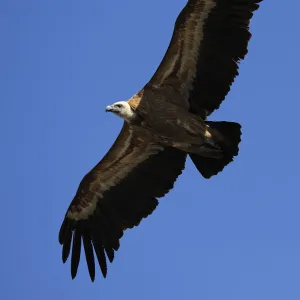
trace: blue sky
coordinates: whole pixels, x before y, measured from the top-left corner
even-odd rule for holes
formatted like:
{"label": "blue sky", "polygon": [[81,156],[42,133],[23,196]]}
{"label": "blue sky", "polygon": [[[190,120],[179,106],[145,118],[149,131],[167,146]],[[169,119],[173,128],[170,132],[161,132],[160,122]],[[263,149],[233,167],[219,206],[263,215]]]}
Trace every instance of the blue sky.
{"label": "blue sky", "polygon": [[161,202],[156,212],[137,228],[126,233],[113,264],[109,266],[108,279],[102,279],[98,270],[95,284],[90,282],[85,263],[81,263],[76,281],[71,280],[69,263],[63,266],[57,236],[62,219],[82,177],[106,153],[120,130],[122,121],[103,111],[106,105],[119,100],[126,100],[148,81],[158,65],[168,45],[175,19],[185,4],[185,0],[77,1],[31,1],[0,1],[0,32],[1,36],[0,59],[0,131],[2,139],[1,156],[1,224],[0,275],[1,299],[95,299],[180,299],[231,300],[300,299],[300,261],[299,140],[298,136],[300,103],[299,98],[299,1],[264,1],[251,22],[252,37],[247,58],[241,65],[240,74],[226,100],[211,119],[241,122],[243,126],[243,139],[238,158],[219,175],[208,181],[200,176],[190,161],[175,187]]}

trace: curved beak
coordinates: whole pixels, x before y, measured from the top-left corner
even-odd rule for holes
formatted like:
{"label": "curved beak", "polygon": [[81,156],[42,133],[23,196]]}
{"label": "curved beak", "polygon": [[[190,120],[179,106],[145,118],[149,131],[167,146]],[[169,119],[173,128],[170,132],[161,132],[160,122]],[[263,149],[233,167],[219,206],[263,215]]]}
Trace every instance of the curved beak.
{"label": "curved beak", "polygon": [[113,111],[113,107],[111,106],[107,106],[105,110],[107,112]]}

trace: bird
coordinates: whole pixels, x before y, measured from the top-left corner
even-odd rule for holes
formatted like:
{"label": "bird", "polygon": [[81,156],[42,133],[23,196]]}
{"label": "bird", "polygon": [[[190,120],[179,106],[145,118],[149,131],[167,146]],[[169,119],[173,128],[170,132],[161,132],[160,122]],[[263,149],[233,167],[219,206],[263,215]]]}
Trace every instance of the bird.
{"label": "bird", "polygon": [[84,176],[79,185],[77,191],[66,212],[59,231],[59,242],[62,246],[62,259],[65,264],[71,253],[71,279],[76,277],[83,245],[88,270],[91,281],[95,281],[97,259],[103,278],[107,276],[108,262],[113,262],[116,252],[120,247],[120,241],[125,231],[139,225],[141,221],[153,213],[159,203],[157,199],[166,195],[174,186],[175,182],[184,170],[187,157],[191,159],[196,168],[203,177],[207,179],[219,173],[238,155],[241,138],[241,125],[235,122],[215,121],[206,120],[221,104],[230,90],[232,84],[238,74],[239,62],[244,59],[248,51],[248,44],[251,37],[249,26],[253,14],[259,7],[261,0],[189,0],[176,19],[171,40],[164,56],[156,71],[146,85],[129,99],[106,106],[105,110],[123,119],[123,126],[116,140],[101,161]]}

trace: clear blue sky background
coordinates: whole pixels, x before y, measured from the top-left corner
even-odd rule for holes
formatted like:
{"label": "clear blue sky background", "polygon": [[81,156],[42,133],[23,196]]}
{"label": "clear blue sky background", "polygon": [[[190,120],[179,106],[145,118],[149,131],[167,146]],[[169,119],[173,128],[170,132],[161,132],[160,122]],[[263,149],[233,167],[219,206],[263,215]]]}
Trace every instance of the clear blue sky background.
{"label": "clear blue sky background", "polygon": [[199,175],[190,161],[175,187],[161,202],[155,213],[137,228],[127,232],[121,242],[121,246],[105,280],[98,275],[94,284],[90,282],[85,263],[81,263],[78,276],[75,281],[71,280],[69,263],[63,266],[57,236],[62,219],[82,177],[106,153],[120,130],[122,121],[103,111],[106,105],[119,100],[126,100],[146,83],[157,67],[169,43],[175,19],[185,4],[185,0],[78,1],[2,0],[0,4],[0,32],[1,38],[0,57],[1,205],[0,291],[1,299],[154,299],[257,300],[300,300],[300,283],[299,114],[299,14],[300,4],[296,1],[265,1],[252,20],[251,29],[253,35],[246,60],[241,65],[240,74],[226,100],[211,119],[239,121],[243,126],[243,139],[239,157],[218,176],[208,181]]}

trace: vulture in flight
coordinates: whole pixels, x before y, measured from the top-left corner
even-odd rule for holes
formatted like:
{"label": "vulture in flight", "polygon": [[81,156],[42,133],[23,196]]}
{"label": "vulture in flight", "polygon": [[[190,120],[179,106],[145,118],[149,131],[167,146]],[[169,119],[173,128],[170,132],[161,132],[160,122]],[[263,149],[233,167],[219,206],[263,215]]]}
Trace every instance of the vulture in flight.
{"label": "vulture in flight", "polygon": [[210,122],[205,119],[220,106],[238,73],[238,62],[245,57],[250,38],[249,23],[254,11],[258,9],[260,0],[189,0],[177,18],[169,46],[162,61],[151,79],[140,91],[127,101],[118,102],[106,107],[106,111],[110,112],[124,119],[124,124],[118,137],[103,159],[89,172],[84,176],[66,213],[59,234],[59,241],[62,246],[62,259],[65,263],[71,252],[71,277],[75,278],[83,248],[91,280],[95,280],[95,263],[96,259],[105,278],[107,274],[107,261],[113,262],[115,253],[119,248],[121,238],[125,230],[139,225],[142,219],[150,215],[158,205],[158,198],[162,197],[172,189],[175,181],[184,169],[187,156],[190,157],[195,166],[205,179],[220,172],[238,153],[241,131],[241,125],[233,122]]}

